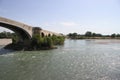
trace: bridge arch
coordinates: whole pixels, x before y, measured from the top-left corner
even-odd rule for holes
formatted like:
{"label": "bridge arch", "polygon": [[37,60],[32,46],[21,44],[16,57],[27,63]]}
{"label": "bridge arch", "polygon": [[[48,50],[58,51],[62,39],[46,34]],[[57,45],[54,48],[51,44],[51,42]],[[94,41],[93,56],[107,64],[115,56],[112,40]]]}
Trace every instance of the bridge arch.
{"label": "bridge arch", "polygon": [[45,35],[42,31],[41,36],[44,37],[45,37]]}
{"label": "bridge arch", "polygon": [[11,30],[17,34],[21,39],[22,37],[22,40],[29,39],[31,39],[31,36],[24,30],[20,28],[9,24],[1,23],[0,22],[0,27],[3,27]]}
{"label": "bridge arch", "polygon": [[22,23],[17,22],[12,20],[1,17],[0,18],[0,27],[3,27],[11,30],[17,34],[22,40],[28,40],[32,38],[32,27],[24,24]]}
{"label": "bridge arch", "polygon": [[48,37],[51,37],[51,34],[48,34]]}

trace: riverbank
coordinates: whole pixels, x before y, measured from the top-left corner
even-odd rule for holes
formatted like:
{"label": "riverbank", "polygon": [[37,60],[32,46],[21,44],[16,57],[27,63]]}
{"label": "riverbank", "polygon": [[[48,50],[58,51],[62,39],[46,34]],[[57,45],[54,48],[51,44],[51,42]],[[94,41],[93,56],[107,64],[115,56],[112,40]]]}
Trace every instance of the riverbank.
{"label": "riverbank", "polygon": [[79,37],[71,38],[73,37],[68,37],[68,39],[120,39],[120,37],[114,37],[116,38],[108,37]]}
{"label": "riverbank", "polygon": [[12,39],[0,39],[0,45],[7,45],[12,43]]}
{"label": "riverbank", "polygon": [[89,31],[88,30],[85,34],[71,33],[70,32],[67,36],[67,38],[74,39],[120,39],[120,34],[119,33],[115,34],[117,33],[114,33],[110,35],[108,34],[109,35],[104,35],[100,33],[96,33]]}

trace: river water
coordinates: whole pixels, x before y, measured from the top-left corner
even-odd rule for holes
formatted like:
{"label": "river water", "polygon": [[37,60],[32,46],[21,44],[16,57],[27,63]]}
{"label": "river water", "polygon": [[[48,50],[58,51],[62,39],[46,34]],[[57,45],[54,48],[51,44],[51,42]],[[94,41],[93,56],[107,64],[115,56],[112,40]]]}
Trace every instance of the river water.
{"label": "river water", "polygon": [[120,80],[120,41],[118,40],[66,40],[64,46],[58,46],[58,49],[41,51],[21,51],[17,52],[1,49],[0,50],[0,80]]}

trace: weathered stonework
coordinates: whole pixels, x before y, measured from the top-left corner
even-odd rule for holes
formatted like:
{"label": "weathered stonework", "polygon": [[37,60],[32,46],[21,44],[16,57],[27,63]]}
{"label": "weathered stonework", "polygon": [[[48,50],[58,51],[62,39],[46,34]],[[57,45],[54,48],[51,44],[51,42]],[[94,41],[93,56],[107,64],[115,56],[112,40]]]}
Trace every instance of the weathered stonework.
{"label": "weathered stonework", "polygon": [[[0,17],[0,26],[3,27],[10,29],[10,28],[5,26],[9,25],[14,26],[12,27],[16,29],[19,28],[23,30],[25,31],[23,32],[27,32],[30,36],[31,38],[32,36],[32,26],[27,25],[23,23],[22,23],[12,20],[6,18]],[[5,24],[4,26],[2,25]],[[12,31],[12,28],[11,29]]]}
{"label": "weathered stonework", "polygon": [[[0,18],[0,26],[3,27],[7,28],[19,34],[21,34],[19,35],[23,37],[21,38],[29,39],[32,38],[32,35],[38,33],[43,36],[53,36],[51,35],[62,36],[60,34],[45,30],[44,30],[39,27],[34,27],[27,25],[23,23],[18,22],[13,20],[1,17]],[[26,37],[27,37],[28,38],[26,38]]]}
{"label": "weathered stonework", "polygon": [[60,34],[53,32],[41,29],[40,27],[33,27],[33,34],[39,34],[44,37],[45,36],[53,36],[51,35],[62,36]]}

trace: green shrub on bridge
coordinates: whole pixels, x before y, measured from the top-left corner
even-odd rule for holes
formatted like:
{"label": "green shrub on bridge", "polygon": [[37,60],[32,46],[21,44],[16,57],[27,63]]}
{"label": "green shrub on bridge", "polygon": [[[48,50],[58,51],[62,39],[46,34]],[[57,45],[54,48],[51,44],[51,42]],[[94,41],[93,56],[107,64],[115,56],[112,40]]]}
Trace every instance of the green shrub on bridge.
{"label": "green shrub on bridge", "polygon": [[55,46],[53,45],[60,45],[64,44],[64,42],[65,38],[61,36],[56,36],[54,35],[50,37],[51,36],[47,37],[49,36],[43,37],[42,37],[38,34],[37,34],[33,36],[31,42],[31,47],[34,49],[38,49],[47,48],[51,48]]}
{"label": "green shrub on bridge", "polygon": [[54,35],[50,38],[52,38],[54,46],[55,45],[63,45],[64,43],[65,37],[61,36],[58,36]]}

